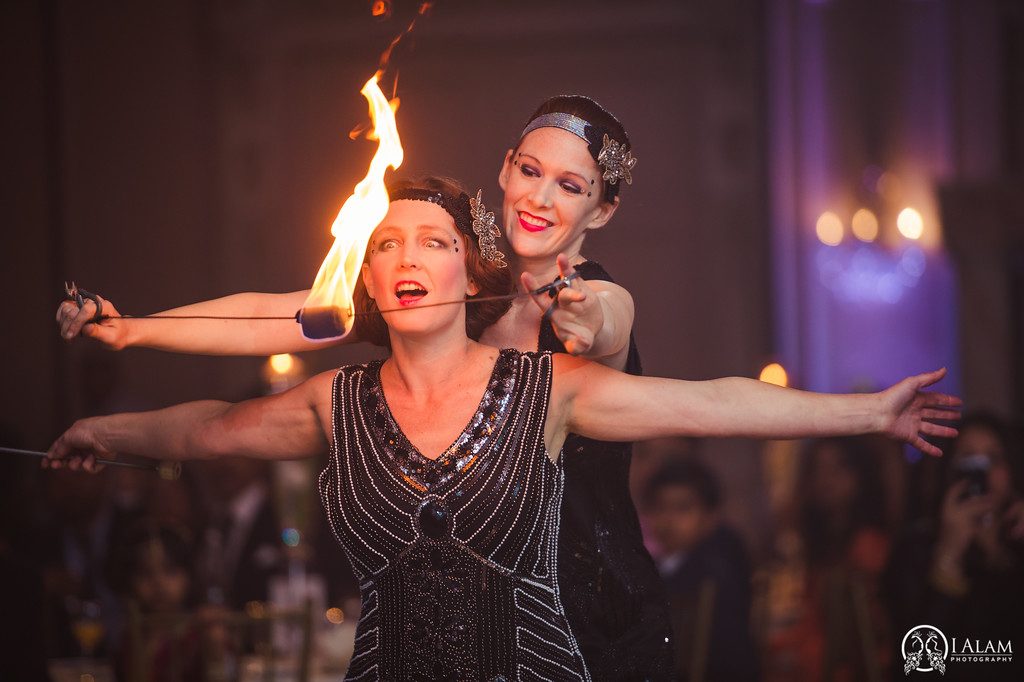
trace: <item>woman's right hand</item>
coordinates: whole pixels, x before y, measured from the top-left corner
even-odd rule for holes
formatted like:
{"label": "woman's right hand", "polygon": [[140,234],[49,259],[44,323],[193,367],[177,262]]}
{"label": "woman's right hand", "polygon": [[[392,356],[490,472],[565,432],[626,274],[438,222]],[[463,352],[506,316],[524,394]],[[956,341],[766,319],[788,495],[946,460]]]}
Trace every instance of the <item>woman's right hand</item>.
{"label": "woman's right hand", "polygon": [[75,471],[81,470],[91,473],[97,473],[105,467],[96,460],[103,458],[112,460],[117,456],[101,442],[98,431],[101,418],[94,417],[78,420],[52,444],[42,462],[42,467],[48,469],[60,469],[65,468]]}
{"label": "woman's right hand", "polygon": [[56,319],[62,339],[70,340],[80,336],[94,339],[110,350],[120,350],[128,345],[128,333],[127,322],[121,318],[115,306],[108,300],[99,297],[105,318],[98,322],[91,322],[96,312],[96,304],[91,300],[85,300],[83,307],[79,308],[76,302],[68,300],[61,303],[58,308]]}

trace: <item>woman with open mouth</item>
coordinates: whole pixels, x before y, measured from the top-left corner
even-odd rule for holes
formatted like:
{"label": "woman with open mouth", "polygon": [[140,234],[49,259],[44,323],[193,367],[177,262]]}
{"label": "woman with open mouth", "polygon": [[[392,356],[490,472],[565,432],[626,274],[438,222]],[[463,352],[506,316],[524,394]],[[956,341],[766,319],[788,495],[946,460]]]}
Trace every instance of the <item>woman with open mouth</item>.
{"label": "woman with open mouth", "polygon": [[[546,297],[515,299],[507,313],[484,331],[480,340],[495,347],[571,353],[631,374],[641,374],[640,357],[632,335],[634,308],[632,297],[598,264],[581,255],[587,234],[606,225],[618,208],[621,185],[632,183],[633,158],[627,133],[619,121],[596,102],[584,96],[558,96],[545,101],[529,119],[515,148],[508,150],[500,168],[499,183],[504,192],[501,216],[512,253],[510,263],[514,276],[527,291],[573,270],[580,276],[575,285],[559,292],[556,302]],[[601,680],[670,679],[673,653],[666,598],[656,568],[645,547],[629,490],[630,444],[605,442],[570,435],[564,454],[566,476],[559,567],[565,591],[565,607],[590,670]],[[254,322],[228,326],[201,320],[148,320],[140,324],[124,318],[90,324],[95,308],[90,301],[80,310],[67,302],[59,307],[57,318],[64,338],[92,337],[112,349],[139,346],[186,353],[260,355],[313,350],[332,344],[307,340],[293,322]],[[161,315],[290,316],[305,303],[309,289],[288,294],[245,293],[165,311]],[[364,340],[358,328],[339,343]],[[411,291],[399,302],[406,306],[417,299]],[[104,300],[103,312],[117,316],[114,306]]]}
{"label": "woman with open mouth", "polygon": [[[497,249],[474,231],[468,195],[445,180],[393,186],[389,211],[370,239],[357,300],[362,337],[390,347],[388,359],[322,373],[283,393],[235,404],[205,400],[150,412],[78,420],[51,447],[45,467],[97,470],[96,459],[132,454],[173,460],[230,456],[294,459],[330,453],[318,483],[327,516],[360,581],[363,602],[348,679],[552,680],[593,679],[565,611],[558,569],[565,449],[570,434],[609,441],[675,436],[790,438],[875,432],[940,455],[923,437],[952,437],[956,430],[932,422],[957,418],[958,398],[921,390],[942,378],[943,370],[908,378],[879,394],[826,395],[781,388],[744,377],[695,382],[633,376],[569,354],[496,348],[474,340],[503,313],[507,300],[473,304],[473,297],[501,296],[512,288]],[[465,305],[427,305],[466,298]]]}

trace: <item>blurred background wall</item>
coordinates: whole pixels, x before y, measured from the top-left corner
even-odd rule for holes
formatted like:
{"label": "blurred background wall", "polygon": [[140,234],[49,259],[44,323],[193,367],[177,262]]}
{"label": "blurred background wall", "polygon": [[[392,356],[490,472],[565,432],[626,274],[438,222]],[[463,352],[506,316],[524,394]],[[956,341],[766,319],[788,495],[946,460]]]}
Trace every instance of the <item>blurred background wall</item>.
{"label": "blurred background wall", "polygon": [[[902,375],[943,363],[971,405],[1019,416],[1024,405],[1024,180],[1024,12],[1013,0],[754,0],[555,3],[439,1],[400,59],[398,122],[407,155],[401,173],[442,172],[481,187],[491,203],[501,200],[496,178],[505,151],[540,100],[565,91],[590,94],[616,114],[628,129],[639,164],[614,221],[590,239],[585,253],[606,266],[636,297],[636,334],[648,373],[692,379],[729,375],[755,376],[770,360],[782,361],[796,386],[841,391],[880,386]],[[391,22],[375,21],[363,0],[183,0],[146,2],[42,0],[5,2],[0,17],[4,104],[2,281],[7,307],[0,343],[4,387],[0,420],[15,444],[43,448],[75,417],[121,409],[146,409],[188,399],[248,397],[258,390],[260,358],[189,357],[136,349],[115,353],[58,339],[52,319],[66,279],[111,298],[123,313],[144,313],[238,291],[284,291],[307,287],[331,241],[329,224],[373,154],[374,145],[348,139],[347,132],[367,116],[358,90],[415,4],[396,2]],[[754,538],[764,525],[759,444],[708,443],[708,458],[726,479],[735,520]],[[368,358],[372,349],[345,349],[306,354],[312,372]],[[877,239],[863,241],[852,234],[854,212],[871,209],[878,223]],[[908,206],[921,215],[921,235],[912,240],[896,230],[897,215]]]}

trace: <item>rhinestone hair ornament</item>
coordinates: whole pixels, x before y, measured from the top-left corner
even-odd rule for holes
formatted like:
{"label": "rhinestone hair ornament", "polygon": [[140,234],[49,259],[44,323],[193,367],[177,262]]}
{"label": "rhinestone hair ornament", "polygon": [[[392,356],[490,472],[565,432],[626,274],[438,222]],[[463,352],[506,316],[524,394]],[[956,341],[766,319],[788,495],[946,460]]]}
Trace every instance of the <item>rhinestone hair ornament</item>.
{"label": "rhinestone hair ornament", "polygon": [[[638,161],[632,154],[627,145],[621,144],[605,133],[602,140],[603,144],[595,159],[602,170],[602,179],[612,185],[616,185],[620,179],[631,185],[631,170]],[[585,120],[572,114],[561,112],[554,112],[541,115],[532,120],[524,129],[520,137],[521,139],[534,130],[544,127],[553,127],[565,130],[577,136],[590,146],[595,143],[597,128]],[[595,138],[588,137],[588,133]]]}
{"label": "rhinestone hair ornament", "polygon": [[496,267],[503,268],[507,266],[504,255],[501,251],[497,249],[495,241],[501,234],[495,223],[495,213],[488,211],[482,201],[482,190],[478,190],[476,196],[469,199],[470,208],[470,214],[472,218],[472,229],[478,238],[482,257],[486,260],[494,263]]}
{"label": "rhinestone hair ornament", "polygon": [[409,187],[396,190],[390,196],[390,201],[408,200],[425,201],[436,204],[447,212],[453,219],[458,230],[468,236],[477,238],[482,258],[500,268],[507,267],[504,254],[496,247],[496,240],[500,235],[500,230],[495,224],[495,216],[493,212],[488,212],[482,201],[482,190],[478,190],[476,197],[471,199],[464,191],[457,196],[450,196],[436,190],[414,187]]}

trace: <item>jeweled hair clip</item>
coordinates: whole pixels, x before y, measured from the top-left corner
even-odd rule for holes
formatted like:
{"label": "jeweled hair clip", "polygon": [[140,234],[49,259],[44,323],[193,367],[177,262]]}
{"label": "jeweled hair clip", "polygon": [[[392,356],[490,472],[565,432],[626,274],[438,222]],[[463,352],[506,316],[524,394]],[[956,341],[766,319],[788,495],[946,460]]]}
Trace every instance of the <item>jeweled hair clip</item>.
{"label": "jeweled hair clip", "polygon": [[603,138],[603,145],[596,160],[603,170],[602,179],[613,185],[618,183],[620,179],[631,185],[631,170],[636,164],[637,160],[629,150],[628,146],[622,144],[605,134]]}
{"label": "jeweled hair clip", "polygon": [[499,229],[495,223],[495,213],[487,211],[482,199],[482,190],[478,190],[475,198],[470,197],[470,212],[472,219],[472,229],[477,236],[482,258],[500,268],[508,267],[504,254],[496,247],[496,240],[501,234]]}

